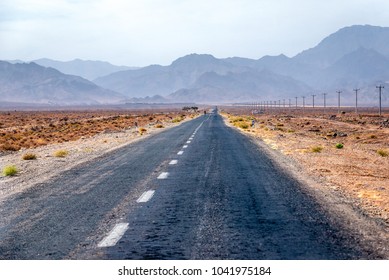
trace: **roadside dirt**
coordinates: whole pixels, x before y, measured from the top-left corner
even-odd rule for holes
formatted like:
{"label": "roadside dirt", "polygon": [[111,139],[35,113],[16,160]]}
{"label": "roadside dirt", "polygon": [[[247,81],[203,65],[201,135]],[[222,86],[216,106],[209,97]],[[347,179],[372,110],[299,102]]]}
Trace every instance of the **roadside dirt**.
{"label": "roadside dirt", "polygon": [[[12,118],[12,114],[2,113],[2,125],[7,127],[0,129],[0,133],[7,135],[32,133],[32,144],[41,139],[46,140],[41,144],[35,145],[31,148],[21,148],[17,151],[0,151],[0,170],[7,166],[15,166],[19,172],[14,176],[5,176],[0,173],[0,202],[13,194],[23,191],[82,163],[91,161],[109,152],[139,140],[196,117],[196,114],[185,114],[181,112],[158,114],[149,113],[141,115],[133,114],[121,115],[116,112],[72,112],[56,113],[38,112],[31,114],[29,118],[27,113],[20,112],[17,118]],[[58,137],[50,136],[54,133],[49,130],[55,122],[55,127],[60,130]],[[36,155],[36,160],[23,160],[23,155],[28,153]],[[65,157],[58,157],[54,154],[59,150],[68,152]],[[39,132],[34,134],[30,127],[36,127],[39,122]],[[4,141],[4,135],[1,139],[5,145],[20,145]],[[62,123],[61,119],[66,116],[69,126]],[[74,130],[75,122],[78,128],[72,133],[68,130]],[[66,138],[65,141],[58,141],[59,137]],[[77,140],[71,140],[69,133]],[[139,127],[133,126],[135,121]],[[21,117],[26,121],[20,121]],[[4,120],[8,118],[8,123]],[[8,125],[12,122],[12,126]]]}

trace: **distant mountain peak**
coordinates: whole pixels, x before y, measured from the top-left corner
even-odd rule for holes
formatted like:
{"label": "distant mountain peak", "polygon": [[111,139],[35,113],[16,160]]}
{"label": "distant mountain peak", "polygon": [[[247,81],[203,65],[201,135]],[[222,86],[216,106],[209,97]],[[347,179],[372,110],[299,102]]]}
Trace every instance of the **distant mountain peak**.
{"label": "distant mountain peak", "polygon": [[63,73],[73,75],[80,76],[84,78],[89,80],[93,80],[99,77],[108,75],[112,73],[121,71],[126,70],[134,69],[133,67],[121,66],[112,65],[111,63],[103,61],[84,60],[77,58],[73,60],[69,61],[59,61],[46,58],[42,58],[40,59],[32,61],[44,67],[50,67],[54,68]]}
{"label": "distant mountain peak", "polygon": [[13,64],[0,61],[0,82],[1,86],[0,97],[1,102],[7,102],[45,104],[72,105],[89,104],[108,104],[117,103],[125,99],[125,97],[115,92],[101,88],[87,80],[77,76],[64,74],[53,68],[41,66],[34,62]]}
{"label": "distant mountain peak", "polygon": [[315,47],[304,51],[294,57],[293,59],[299,62],[313,65],[325,68],[334,63],[345,55],[361,48],[369,49],[373,49],[385,56],[389,57],[389,28],[369,25],[355,25],[351,26],[345,27],[330,35],[325,38]]}
{"label": "distant mountain peak", "polygon": [[179,58],[172,62],[171,66],[179,65],[183,64],[194,63],[204,63],[217,62],[218,60],[213,56],[209,54],[199,54],[193,53]]}

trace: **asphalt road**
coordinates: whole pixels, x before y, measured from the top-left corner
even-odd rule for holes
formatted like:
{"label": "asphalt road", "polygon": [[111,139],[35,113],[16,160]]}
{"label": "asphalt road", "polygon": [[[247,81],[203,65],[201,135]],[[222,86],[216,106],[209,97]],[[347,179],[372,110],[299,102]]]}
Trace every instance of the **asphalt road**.
{"label": "asphalt road", "polygon": [[127,146],[87,164],[83,164],[27,191],[12,197],[0,205],[0,259],[353,259],[364,258],[366,254],[351,242],[353,237],[331,225],[316,203],[300,188],[299,183],[278,167],[250,139],[224,124],[221,116],[215,113],[206,115]]}

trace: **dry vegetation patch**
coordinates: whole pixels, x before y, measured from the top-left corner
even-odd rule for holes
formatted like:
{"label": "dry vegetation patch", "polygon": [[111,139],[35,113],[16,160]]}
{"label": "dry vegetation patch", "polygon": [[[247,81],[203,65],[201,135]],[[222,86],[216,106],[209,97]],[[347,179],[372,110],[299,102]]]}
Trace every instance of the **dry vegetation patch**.
{"label": "dry vegetation patch", "polygon": [[172,110],[168,112],[146,111],[94,111],[86,112],[78,111],[74,112],[70,111],[60,112],[0,112],[0,152],[14,152],[19,150],[39,147],[55,143],[62,143],[90,137],[100,133],[122,132],[138,126],[143,130],[139,132],[144,134],[149,126],[163,127],[163,123],[169,122],[178,123],[184,120],[188,117],[192,117],[196,114],[180,111],[182,110]]}

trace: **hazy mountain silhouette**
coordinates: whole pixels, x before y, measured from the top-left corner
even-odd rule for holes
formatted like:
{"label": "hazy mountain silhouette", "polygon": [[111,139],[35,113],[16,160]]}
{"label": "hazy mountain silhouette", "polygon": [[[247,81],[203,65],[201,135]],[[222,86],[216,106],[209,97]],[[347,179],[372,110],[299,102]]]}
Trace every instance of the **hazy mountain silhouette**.
{"label": "hazy mountain silhouette", "polygon": [[212,71],[219,74],[225,74],[231,71],[240,71],[240,67],[231,64],[215,58],[211,55],[204,55],[192,54],[176,59],[171,65],[167,66],[153,65],[139,69],[117,72],[104,77],[99,78],[93,81],[98,85],[119,92],[129,97],[143,97],[153,95],[160,95],[165,96],[180,89],[191,87],[202,74]]}
{"label": "hazy mountain silhouette", "polygon": [[99,77],[105,76],[115,72],[132,69],[137,69],[134,67],[120,66],[116,66],[111,64],[107,62],[76,59],[71,61],[62,62],[45,58],[32,61],[41,66],[54,68],[61,72],[66,74],[79,76],[89,80],[95,79]]}
{"label": "hazy mountain silhouette", "polygon": [[197,102],[209,102],[218,103],[223,102],[254,101],[265,98],[270,98],[277,95],[286,96],[293,92],[306,92],[310,90],[306,85],[289,77],[279,75],[266,70],[260,71],[249,70],[244,72],[230,72],[223,75],[212,72],[205,73],[189,88],[177,91],[167,96],[168,99],[180,102],[190,102],[194,100]]}
{"label": "hazy mountain silhouette", "polygon": [[208,100],[214,102],[225,102],[257,100],[267,98],[288,98],[309,92],[335,91],[340,88],[345,89],[357,86],[367,90],[377,83],[383,83],[389,79],[388,72],[389,46],[389,28],[364,25],[357,25],[343,28],[324,39],[315,47],[302,52],[291,58],[284,55],[274,56],[265,56],[257,60],[238,57],[218,59],[210,55],[203,55],[193,54],[178,59],[168,66],[155,65],[136,70],[129,70],[116,73],[94,80],[98,85],[117,91],[129,97],[142,97],[156,95],[160,95],[167,99],[182,102],[204,102]]}
{"label": "hazy mountain silhouette", "polygon": [[91,82],[78,76],[68,75],[64,74],[53,68],[47,68],[34,63],[11,64],[0,60],[0,100],[3,102],[11,102],[49,104],[67,105],[90,104],[109,104],[118,103],[125,99],[122,95],[99,87]]}
{"label": "hazy mountain silhouette", "polygon": [[321,68],[329,67],[344,56],[353,52],[361,48],[372,49],[389,58],[389,27],[382,27],[366,25],[353,25],[355,26],[346,27],[329,36],[324,39],[315,47],[304,51],[294,57],[294,60],[304,64],[314,65]]}
{"label": "hazy mountain silhouette", "polygon": [[[193,54],[178,58],[169,66],[151,65],[143,68],[126,70],[111,73],[93,80],[97,85],[124,95],[127,101],[134,102],[235,102],[283,99],[310,93],[334,92],[339,89],[350,93],[354,87],[360,88],[366,101],[375,100],[376,96],[375,84],[386,84],[388,89],[389,73],[389,28],[366,25],[358,25],[343,28],[323,39],[317,46],[304,51],[293,57],[288,57],[284,55],[274,56],[265,56],[259,59],[252,59],[237,57],[219,59],[207,54]],[[106,65],[106,71],[115,71],[120,69],[109,64],[92,62],[93,76],[98,76]],[[82,73],[83,67],[88,70],[88,75],[92,73],[85,61],[76,60],[70,63],[74,72],[77,67],[80,75],[87,75]],[[62,90],[55,90],[55,86],[51,83],[50,91],[58,93]],[[41,64],[55,62],[48,60],[40,60]],[[65,63],[58,65],[51,65],[57,68],[64,67]],[[60,87],[64,87],[63,83],[58,83]],[[328,94],[329,101],[333,94]],[[73,76],[74,83],[78,80]],[[36,89],[36,84],[30,86]]]}
{"label": "hazy mountain silhouette", "polygon": [[265,95],[269,96],[274,93],[283,94],[288,94],[295,91],[305,91],[309,89],[306,85],[289,77],[285,77],[268,71],[261,71],[243,64],[239,65],[234,65],[227,60],[217,59],[211,55],[201,54],[191,54],[178,59],[168,66],[163,66],[155,65],[136,70],[123,71],[106,76],[95,80],[96,84],[116,91],[130,97],[141,97],[153,95],[160,95],[173,102],[220,102],[236,102],[240,100],[250,100],[257,99]]}

